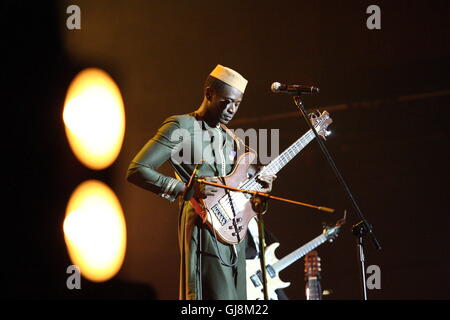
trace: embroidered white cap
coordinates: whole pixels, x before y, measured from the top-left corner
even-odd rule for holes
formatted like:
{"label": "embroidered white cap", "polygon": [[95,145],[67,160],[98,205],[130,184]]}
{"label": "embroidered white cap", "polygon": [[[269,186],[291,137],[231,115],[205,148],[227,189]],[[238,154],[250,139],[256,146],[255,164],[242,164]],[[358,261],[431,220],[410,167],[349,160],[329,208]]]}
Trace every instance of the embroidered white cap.
{"label": "embroidered white cap", "polygon": [[209,75],[215,78],[216,78],[237,89],[241,92],[244,93],[246,87],[248,82],[244,77],[237,72],[227,67],[225,67],[219,64],[215,68]]}

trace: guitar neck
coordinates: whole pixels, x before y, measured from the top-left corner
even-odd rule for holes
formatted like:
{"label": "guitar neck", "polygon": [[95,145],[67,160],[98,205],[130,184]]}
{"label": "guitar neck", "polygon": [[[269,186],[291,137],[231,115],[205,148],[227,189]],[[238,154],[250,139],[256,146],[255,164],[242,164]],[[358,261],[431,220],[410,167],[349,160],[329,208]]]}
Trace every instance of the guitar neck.
{"label": "guitar neck", "polygon": [[327,241],[327,237],[323,234],[322,234],[298,249],[294,251],[280,260],[271,266],[275,269],[275,271],[279,272],[301,258],[309,252],[317,247]]}
{"label": "guitar neck", "polygon": [[306,286],[306,299],[309,300],[321,300],[322,298],[321,289],[321,285],[318,277],[308,277],[308,280]]}
{"label": "guitar neck", "polygon": [[[260,171],[260,175],[261,174],[275,175],[277,173],[291,160],[314,138],[314,134],[311,129],[301,137],[283,152],[274,159],[266,166]],[[261,185],[256,181],[256,177],[252,177],[244,183],[241,187],[248,190],[261,191]]]}
{"label": "guitar neck", "polygon": [[274,159],[261,171],[265,174],[275,175],[277,173],[290,161],[311,141],[312,141],[315,136],[311,129],[301,137],[283,152]]}

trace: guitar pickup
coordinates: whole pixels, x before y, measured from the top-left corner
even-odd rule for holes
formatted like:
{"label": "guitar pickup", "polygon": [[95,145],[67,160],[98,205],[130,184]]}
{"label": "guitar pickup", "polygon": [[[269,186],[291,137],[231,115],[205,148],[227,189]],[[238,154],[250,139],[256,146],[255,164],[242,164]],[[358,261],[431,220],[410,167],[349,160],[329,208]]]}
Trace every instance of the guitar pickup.
{"label": "guitar pickup", "polygon": [[274,278],[276,275],[275,271],[271,265],[267,265],[266,268],[266,270],[268,274],[271,278]]}
{"label": "guitar pickup", "polygon": [[[270,278],[274,278],[276,275],[275,271],[271,265],[267,265],[266,267],[266,271],[268,275]],[[260,270],[258,270],[256,274],[260,280],[262,284],[263,277],[262,279],[262,271]]]}
{"label": "guitar pickup", "polygon": [[256,274],[255,274],[250,277],[250,278],[254,286],[257,287],[261,285],[262,285],[262,283]]}

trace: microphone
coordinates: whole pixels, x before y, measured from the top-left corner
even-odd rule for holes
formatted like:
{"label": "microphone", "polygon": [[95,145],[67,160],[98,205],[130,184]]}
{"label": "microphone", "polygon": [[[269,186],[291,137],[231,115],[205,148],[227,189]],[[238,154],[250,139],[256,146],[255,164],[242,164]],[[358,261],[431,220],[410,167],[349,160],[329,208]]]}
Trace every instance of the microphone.
{"label": "microphone", "polygon": [[199,166],[204,162],[197,164],[194,169],[192,175],[191,175],[185,190],[184,192],[183,199],[186,201],[188,201],[192,199],[194,192],[194,185],[197,174],[199,170]]}
{"label": "microphone", "polygon": [[295,85],[297,84],[292,85],[282,84],[278,82],[274,82],[271,86],[271,91],[274,93],[283,93],[290,94],[299,95],[303,93],[310,94],[318,94],[320,90],[319,89],[318,87],[302,85]]}

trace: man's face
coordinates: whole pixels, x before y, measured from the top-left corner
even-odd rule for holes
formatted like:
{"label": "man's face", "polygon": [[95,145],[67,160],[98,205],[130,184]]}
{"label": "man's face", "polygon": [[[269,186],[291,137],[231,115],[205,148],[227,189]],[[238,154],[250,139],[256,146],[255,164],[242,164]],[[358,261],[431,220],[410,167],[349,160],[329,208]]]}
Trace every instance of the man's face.
{"label": "man's face", "polygon": [[210,99],[211,102],[210,105],[212,113],[216,116],[218,121],[223,124],[228,124],[232,119],[236,113],[242,100],[243,95],[240,91],[233,87],[229,86],[225,86],[225,87],[219,90],[211,92]]}

